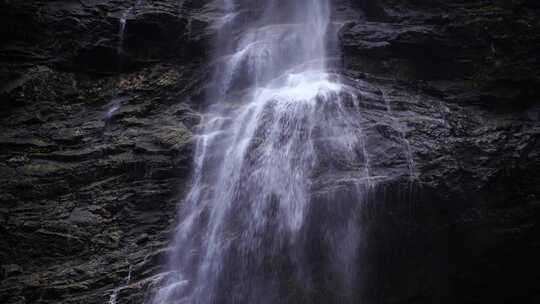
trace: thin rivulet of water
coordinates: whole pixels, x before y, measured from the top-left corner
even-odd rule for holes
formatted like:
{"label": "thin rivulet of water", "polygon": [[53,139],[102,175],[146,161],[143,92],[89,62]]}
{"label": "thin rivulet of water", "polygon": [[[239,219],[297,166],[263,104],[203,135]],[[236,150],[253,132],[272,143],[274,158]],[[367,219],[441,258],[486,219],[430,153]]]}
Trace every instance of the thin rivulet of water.
{"label": "thin rivulet of water", "polygon": [[137,1],[134,6],[132,6],[125,10],[121,15],[119,21],[118,43],[117,48],[117,53],[120,54],[123,52],[124,42],[124,36],[128,18],[132,15],[134,10],[142,4],[142,0],[137,0]]}
{"label": "thin rivulet of water", "polygon": [[117,304],[118,294],[124,289],[128,287],[131,281],[132,270],[132,266],[133,265],[129,264],[128,273],[126,278],[122,285],[112,290],[112,291],[109,298],[108,304]]}
{"label": "thin rivulet of water", "polygon": [[355,271],[360,233],[356,211],[371,183],[366,138],[358,119],[361,114],[356,96],[326,70],[326,45],[330,14],[327,0],[268,0],[262,1],[240,0],[224,0],[223,15],[217,26],[221,29],[216,49],[217,66],[214,78],[215,89],[208,94],[210,106],[203,118],[197,140],[191,189],[181,206],[180,219],[172,245],[167,267],[171,273],[152,298],[152,303],[312,303],[320,290],[325,290],[328,298],[343,304],[354,300]]}

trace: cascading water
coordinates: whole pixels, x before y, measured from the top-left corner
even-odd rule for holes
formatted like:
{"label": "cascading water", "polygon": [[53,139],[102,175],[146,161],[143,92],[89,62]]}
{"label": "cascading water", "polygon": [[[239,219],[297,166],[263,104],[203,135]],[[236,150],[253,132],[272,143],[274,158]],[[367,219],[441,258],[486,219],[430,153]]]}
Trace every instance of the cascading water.
{"label": "cascading water", "polygon": [[223,2],[224,14],[216,26],[220,28],[213,91],[208,93],[210,105],[202,121],[194,159],[194,173],[190,192],[182,203],[180,218],[168,263],[169,275],[152,298],[152,303],[346,303],[355,301],[356,296],[358,248],[360,241],[358,210],[367,193],[371,180],[364,133],[360,125],[361,115],[356,97],[326,70],[326,48],[330,14],[327,0],[227,0]]}

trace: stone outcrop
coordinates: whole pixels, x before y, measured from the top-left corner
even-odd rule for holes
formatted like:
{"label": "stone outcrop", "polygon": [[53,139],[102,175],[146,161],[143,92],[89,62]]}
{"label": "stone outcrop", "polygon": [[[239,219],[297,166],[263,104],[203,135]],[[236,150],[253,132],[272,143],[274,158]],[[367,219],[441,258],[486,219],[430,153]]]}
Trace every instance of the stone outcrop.
{"label": "stone outcrop", "polygon": [[[196,2],[156,1],[143,3],[111,1],[47,1],[13,2],[6,1],[1,4],[4,43],[0,50],[2,86],[0,111],[0,188],[0,248],[1,274],[0,303],[106,303],[117,288],[128,284],[126,277],[131,274],[130,284],[158,274],[176,212],[176,208],[188,179],[193,147],[192,131],[200,119],[198,111],[207,74],[202,68],[209,38],[208,15]],[[145,286],[136,286],[129,296],[140,301]],[[125,31],[121,42],[119,29],[122,17],[126,18]]]}
{"label": "stone outcrop", "polygon": [[[210,25],[218,10],[211,1],[100,1],[3,1],[0,5],[3,43],[0,47],[0,148],[0,303],[105,303],[114,295],[119,303],[141,303],[152,284],[158,283],[170,233],[174,226],[177,205],[189,181],[193,137],[204,105],[204,87],[210,85],[208,57],[214,32]],[[360,105],[365,113],[362,123],[368,135],[374,176],[391,176],[393,181],[377,185],[363,215],[366,227],[363,264],[359,270],[366,278],[361,288],[365,303],[535,303],[539,300],[540,208],[540,123],[538,46],[540,42],[540,7],[533,1],[484,1],[334,0],[334,12],[340,45],[335,72],[350,86],[361,92]]]}
{"label": "stone outcrop", "polygon": [[[365,298],[368,302],[397,303],[482,303],[538,302],[540,291],[534,284],[540,272],[540,264],[535,258],[539,253],[539,180],[538,169],[540,164],[539,123],[540,119],[538,57],[535,53],[540,41],[539,31],[539,6],[531,1],[339,1],[345,6],[356,7],[359,12],[354,18],[348,18],[339,31],[344,73],[352,79],[359,79],[382,88],[379,96],[391,104],[394,123],[400,123],[414,155],[417,183],[413,186],[387,185],[376,191],[387,200],[372,203],[369,208],[365,264]],[[392,121],[379,119],[387,109],[371,106],[365,114],[374,116],[374,133],[379,131],[383,150],[388,149],[389,137],[382,130],[391,130]],[[384,153],[373,152],[387,160],[396,160],[395,156],[387,158]]]}
{"label": "stone outcrop", "polygon": [[354,69],[387,76],[406,81],[420,81],[430,89],[446,98],[453,97],[455,102],[480,103],[502,103],[506,101],[523,104],[529,104],[536,101],[540,76],[537,69],[539,58],[535,54],[540,44],[540,36],[538,32],[538,5],[528,1],[413,1],[370,0],[366,1],[350,1],[365,11],[364,15],[356,20],[350,20],[339,30],[345,66]]}

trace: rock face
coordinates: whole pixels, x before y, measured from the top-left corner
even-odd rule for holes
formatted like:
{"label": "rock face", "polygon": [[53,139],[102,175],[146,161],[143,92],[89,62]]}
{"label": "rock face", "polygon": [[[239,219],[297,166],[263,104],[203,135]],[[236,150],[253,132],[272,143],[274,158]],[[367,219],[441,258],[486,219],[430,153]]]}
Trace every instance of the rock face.
{"label": "rock face", "polygon": [[[104,303],[113,298],[120,303],[142,303],[147,291],[159,279],[160,267],[176,214],[176,206],[187,186],[193,147],[192,132],[196,130],[210,68],[207,58],[214,30],[210,26],[218,11],[211,1],[102,1],[5,1],[0,4],[3,43],[0,47],[0,96],[0,303]],[[540,125],[539,82],[540,6],[533,1],[484,1],[332,0],[340,45],[336,70],[348,84],[363,92],[362,101],[374,176],[394,176],[394,180],[373,188],[376,199],[364,207],[365,239],[361,289],[364,303],[535,303],[539,301],[540,251]]]}
{"label": "rock face", "polygon": [[[344,7],[357,7],[360,17],[348,18],[339,32],[344,73],[354,79],[362,79],[383,88],[379,95],[390,103],[395,122],[400,123],[413,152],[418,182],[405,196],[396,191],[396,186],[388,185],[381,190],[388,198],[386,202],[374,202],[368,219],[364,293],[367,302],[398,303],[507,303],[518,302],[533,303],[539,300],[540,290],[533,282],[538,280],[540,265],[535,257],[539,252],[539,149],[538,56],[534,54],[540,43],[538,5],[528,1],[341,1]],[[378,125],[393,125],[378,118]],[[371,116],[378,110],[368,110]]]}
{"label": "rock face", "polygon": [[[4,1],[1,5],[4,43],[0,50],[1,72],[3,82],[0,121],[0,188],[0,248],[1,274],[0,303],[106,303],[116,288],[131,283],[158,273],[178,203],[188,178],[193,144],[191,132],[198,123],[198,114],[206,72],[203,66],[207,40],[207,13],[196,3],[171,1],[131,3],[114,1],[34,1],[21,3]],[[128,296],[139,303],[143,296],[142,287],[137,287]],[[121,45],[119,28],[123,17],[126,21]]]}

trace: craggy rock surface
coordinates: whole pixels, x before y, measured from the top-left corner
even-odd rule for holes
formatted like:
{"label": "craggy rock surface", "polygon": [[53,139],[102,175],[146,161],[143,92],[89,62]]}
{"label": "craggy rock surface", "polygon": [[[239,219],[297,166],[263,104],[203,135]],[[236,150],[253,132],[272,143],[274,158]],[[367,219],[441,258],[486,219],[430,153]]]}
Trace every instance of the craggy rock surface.
{"label": "craggy rock surface", "polygon": [[483,103],[512,102],[512,106],[527,104],[537,101],[540,76],[538,69],[540,59],[536,54],[540,46],[539,17],[540,7],[536,2],[524,0],[508,1],[485,0],[467,1],[454,0],[448,1],[374,0],[350,0],[349,4],[363,11],[363,17],[350,20],[340,29],[341,46],[344,53],[344,65],[349,68],[391,77],[406,81],[418,80],[434,93],[461,103]]}
{"label": "craggy rock surface", "polygon": [[[208,61],[213,31],[209,24],[219,13],[209,1],[100,1],[3,1],[0,5],[2,42],[0,52],[0,303],[106,303],[114,295],[119,303],[142,303],[147,291],[159,278],[169,235],[174,226],[177,205],[189,181],[193,136],[200,118],[209,71]],[[391,182],[376,183],[364,213],[365,231],[364,256],[359,272],[365,277],[360,288],[364,303],[537,303],[540,299],[540,225],[540,123],[539,82],[540,6],[534,1],[491,1],[333,0],[339,43],[336,71],[347,85],[361,93],[359,98],[374,177],[393,177]]]}
{"label": "craggy rock surface", "polygon": [[400,123],[413,152],[418,183],[414,187],[384,186],[379,189],[379,200],[372,203],[368,219],[365,276],[364,295],[368,302],[390,303],[537,303],[540,298],[540,289],[535,283],[540,277],[540,264],[536,258],[540,253],[540,129],[539,58],[536,53],[540,44],[540,6],[533,1],[428,1],[359,0],[338,2],[346,9],[352,7],[359,12],[356,16],[345,15],[339,35],[345,74],[386,88],[380,93],[391,105],[395,123]]}
{"label": "craggy rock surface", "polygon": [[177,66],[156,66],[119,77],[95,80],[42,67],[36,67],[37,77],[19,88],[25,99],[25,105],[14,108],[1,121],[2,134],[0,138],[2,164],[0,182],[2,186],[1,233],[1,259],[3,263],[1,291],[3,302],[57,302],[64,299],[68,302],[104,302],[109,290],[127,277],[130,266],[135,273],[147,271],[148,262],[156,263],[167,239],[167,231],[175,214],[175,207],[189,168],[192,145],[190,129],[199,119],[189,103],[177,102],[186,99],[177,83],[187,75],[181,75]]}
{"label": "craggy rock surface", "polygon": [[[207,73],[202,68],[209,38],[208,19],[213,13],[201,9],[198,1],[158,1],[137,3],[125,1],[3,1],[0,10],[4,43],[0,48],[1,76],[2,80],[0,114],[0,303],[106,303],[115,289],[134,282],[144,285],[140,280],[158,274],[176,212],[176,206],[186,187],[193,148],[192,132],[200,119],[198,114]],[[142,286],[127,296],[140,303],[143,297]],[[123,15],[127,19],[122,45],[119,31]]]}

